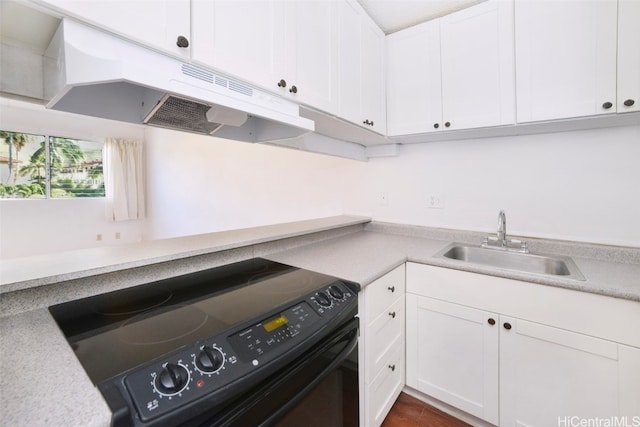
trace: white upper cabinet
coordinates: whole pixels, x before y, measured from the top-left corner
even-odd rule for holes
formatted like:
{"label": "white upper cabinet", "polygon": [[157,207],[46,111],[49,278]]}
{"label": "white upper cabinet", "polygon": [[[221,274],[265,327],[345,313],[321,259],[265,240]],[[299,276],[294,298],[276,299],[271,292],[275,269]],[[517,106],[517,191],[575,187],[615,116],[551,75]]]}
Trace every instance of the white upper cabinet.
{"label": "white upper cabinet", "polygon": [[360,68],[361,59],[360,42],[361,37],[360,14],[355,4],[346,1],[340,3],[339,8],[339,116],[345,119],[356,123],[360,123],[361,113],[361,90],[360,77],[361,73]]}
{"label": "white upper cabinet", "polygon": [[355,1],[339,2],[339,104],[338,115],[342,118],[379,133],[386,133],[385,67],[385,35]]}
{"label": "white upper cabinet", "polygon": [[267,1],[193,0],[193,49],[192,56],[193,60],[263,87],[282,96],[327,112],[333,113],[337,112],[337,3],[317,0],[298,2]]}
{"label": "white upper cabinet", "polygon": [[[581,1],[554,1],[516,0],[515,8],[516,38],[517,122],[526,122],[612,113],[616,111],[616,68],[617,0]],[[632,31],[638,32],[638,24],[635,20]],[[636,68],[636,82],[638,73]]]}
{"label": "white upper cabinet", "polygon": [[385,65],[385,35],[366,15],[362,21],[361,60],[361,114],[364,124],[379,133],[386,133]]}
{"label": "white upper cabinet", "polygon": [[123,1],[101,0],[35,0],[35,2],[46,6],[65,16],[69,16],[115,33],[126,38],[170,54],[176,56],[188,58],[190,54],[190,18],[190,0],[135,0]]}
{"label": "white upper cabinet", "polygon": [[194,43],[192,50],[192,58],[196,61],[229,74],[274,90],[278,81],[286,76],[281,75],[282,62],[287,58],[287,49],[292,56],[292,48],[285,43],[286,25],[286,10],[283,2],[269,1],[228,1],[192,0],[193,13],[192,24]]}
{"label": "white upper cabinet", "polygon": [[619,0],[618,13],[618,50],[617,91],[617,112],[622,113],[636,111],[640,111],[640,1],[636,0]]}
{"label": "white upper cabinet", "polygon": [[387,91],[389,136],[448,130],[475,128],[513,124],[515,119],[513,28],[513,5],[512,1],[490,0],[467,9],[388,36],[387,44],[388,66]]}
{"label": "white upper cabinet", "polygon": [[443,118],[445,128],[462,129],[511,124],[515,122],[513,23],[513,2],[509,0],[489,0],[465,10],[443,17],[441,21],[441,43]]}
{"label": "white upper cabinet", "polygon": [[440,46],[440,20],[436,19],[414,27],[387,36],[387,129],[390,136],[422,133],[440,130],[442,126],[442,102],[441,79]]}
{"label": "white upper cabinet", "polygon": [[295,20],[296,27],[295,31],[296,71],[293,83],[298,87],[298,100],[303,103],[329,113],[337,114],[338,101],[338,4],[334,1],[307,1],[294,1],[296,15]]}

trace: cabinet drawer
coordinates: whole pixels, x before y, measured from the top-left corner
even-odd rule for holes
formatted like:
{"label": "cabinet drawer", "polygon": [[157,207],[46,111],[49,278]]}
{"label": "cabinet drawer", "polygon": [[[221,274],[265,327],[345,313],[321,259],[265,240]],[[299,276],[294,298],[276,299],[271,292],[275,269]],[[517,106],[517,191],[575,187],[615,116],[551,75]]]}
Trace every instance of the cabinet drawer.
{"label": "cabinet drawer", "polygon": [[381,425],[401,391],[404,385],[404,344],[402,341],[393,355],[385,360],[385,365],[372,384],[368,386],[367,391],[369,406],[368,404],[366,426],[377,427]]}
{"label": "cabinet drawer", "polygon": [[366,297],[365,304],[366,319],[374,319],[377,317],[400,297],[404,297],[405,289],[405,266],[403,264],[372,283],[365,288]]}
{"label": "cabinet drawer", "polygon": [[405,306],[404,298],[400,298],[368,325],[365,332],[366,336],[366,349],[365,353],[367,358],[367,382],[372,381],[377,373],[381,370],[390,356],[397,348],[403,344],[404,338]]}

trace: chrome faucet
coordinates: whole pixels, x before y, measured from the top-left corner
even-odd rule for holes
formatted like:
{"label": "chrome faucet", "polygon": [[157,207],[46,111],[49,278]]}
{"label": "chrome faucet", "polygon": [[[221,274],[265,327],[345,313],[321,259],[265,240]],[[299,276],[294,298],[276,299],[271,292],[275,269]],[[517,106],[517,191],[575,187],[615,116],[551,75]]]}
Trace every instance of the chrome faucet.
{"label": "chrome faucet", "polygon": [[506,215],[503,209],[499,212],[497,236],[488,236],[483,239],[482,248],[510,251],[514,251],[524,253],[529,253],[528,245],[526,241],[507,237],[506,224]]}
{"label": "chrome faucet", "polygon": [[504,210],[500,210],[499,214],[498,225],[497,235],[498,241],[501,247],[505,248],[508,246],[506,228],[506,215]]}

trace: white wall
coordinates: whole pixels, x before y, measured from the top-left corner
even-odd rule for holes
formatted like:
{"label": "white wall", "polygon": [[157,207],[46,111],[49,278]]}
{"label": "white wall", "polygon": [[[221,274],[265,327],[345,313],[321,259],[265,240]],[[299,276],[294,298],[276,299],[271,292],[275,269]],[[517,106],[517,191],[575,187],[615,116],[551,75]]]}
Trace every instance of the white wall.
{"label": "white wall", "polygon": [[[39,106],[0,98],[0,128],[25,132],[50,132],[64,136],[94,139],[108,136],[146,138],[148,186],[148,217],[146,221],[106,222],[104,212],[104,200],[0,200],[0,259],[42,253],[217,231],[350,213],[372,215],[374,220],[495,233],[498,211],[503,207],[507,211],[508,231],[513,234],[640,247],[640,126],[537,135],[457,141],[402,146],[398,157],[372,159],[367,163],[270,146],[235,142],[48,111]],[[427,209],[427,194],[437,194],[444,199],[444,209]],[[103,234],[103,241],[96,241],[96,234]],[[115,241],[115,232],[120,232],[121,240]],[[383,193],[388,201],[381,203]]]}
{"label": "white wall", "polygon": [[[402,146],[398,158],[370,159],[368,172],[370,185],[369,199],[375,220],[448,228],[495,232],[499,209],[506,209],[508,232],[522,235],[640,247],[640,126],[559,133],[470,140]],[[427,194],[441,195],[444,200],[444,209],[427,208]],[[380,201],[384,193],[388,202]]]}
{"label": "white wall", "polygon": [[[105,212],[105,199],[32,200],[0,200],[0,259],[47,253],[105,245],[112,245],[138,241],[142,239],[144,221],[107,222]],[[4,130],[38,134],[45,134],[100,141],[107,137],[144,138],[144,127],[128,124],[47,110],[43,106],[4,98],[0,98],[0,128]],[[120,239],[116,241],[115,234],[120,232]],[[102,240],[97,240],[98,233],[102,235]]]}
{"label": "white wall", "polygon": [[[105,199],[38,200],[0,200],[0,259],[145,240],[187,235],[352,213],[366,213],[366,163],[278,147],[229,141],[216,138],[132,125],[46,110],[38,105],[0,98],[0,129],[100,140],[109,136],[146,139],[148,216],[145,221],[108,222],[105,218]],[[97,233],[102,235],[102,241],[96,241]],[[115,239],[115,233],[120,233],[120,240]]]}
{"label": "white wall", "polygon": [[146,238],[154,239],[194,234],[353,213],[366,213],[366,186],[364,181],[367,163],[266,145],[236,142],[155,128],[147,128],[148,192],[148,220]]}

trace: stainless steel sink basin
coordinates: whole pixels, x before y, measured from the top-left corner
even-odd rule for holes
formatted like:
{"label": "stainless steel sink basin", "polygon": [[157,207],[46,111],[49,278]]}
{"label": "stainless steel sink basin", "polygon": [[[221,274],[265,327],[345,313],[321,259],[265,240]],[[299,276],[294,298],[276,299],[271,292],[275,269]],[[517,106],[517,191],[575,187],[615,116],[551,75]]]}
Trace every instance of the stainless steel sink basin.
{"label": "stainless steel sink basin", "polygon": [[562,256],[535,254],[529,254],[500,250],[488,249],[480,247],[454,243],[450,245],[438,253],[436,257],[444,258],[505,269],[529,273],[556,276],[577,280],[586,280],[571,258]]}

